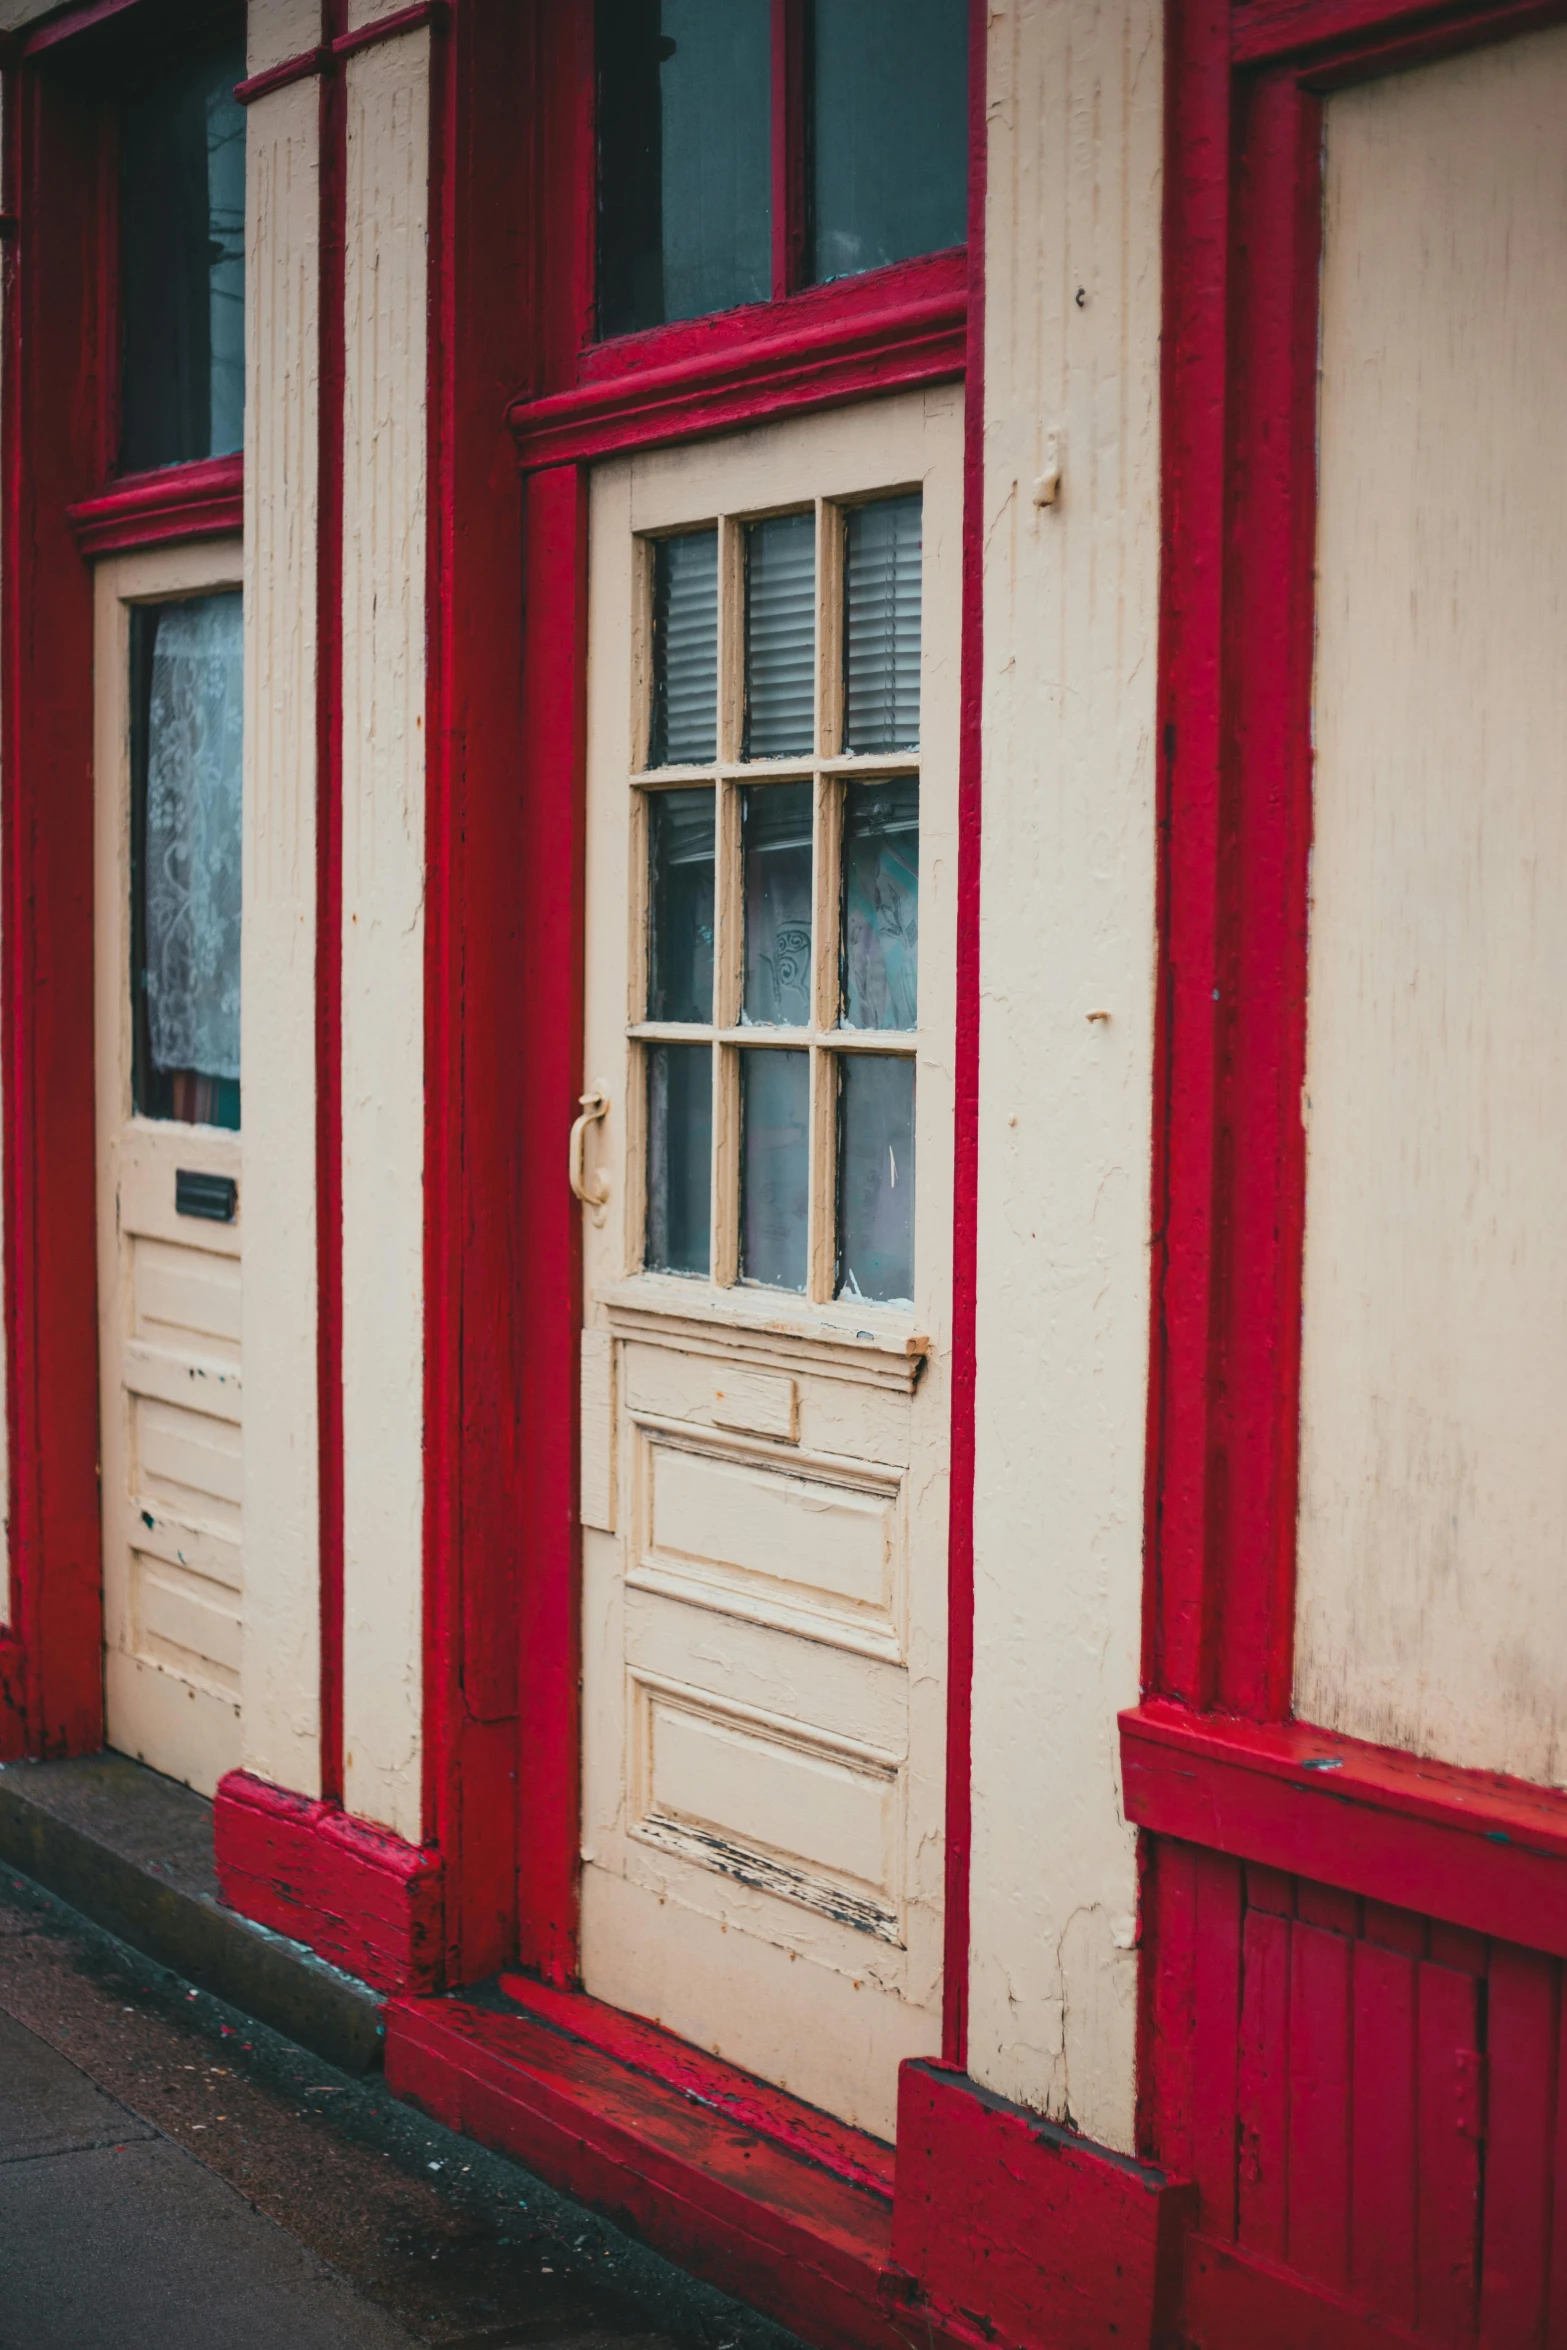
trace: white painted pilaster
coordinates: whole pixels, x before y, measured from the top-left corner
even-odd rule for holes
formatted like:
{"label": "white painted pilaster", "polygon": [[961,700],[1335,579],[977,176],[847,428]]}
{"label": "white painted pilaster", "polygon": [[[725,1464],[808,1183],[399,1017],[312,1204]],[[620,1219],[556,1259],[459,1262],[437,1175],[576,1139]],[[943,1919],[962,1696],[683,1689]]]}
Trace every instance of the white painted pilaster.
{"label": "white painted pilaster", "polygon": [[[243,1332],[246,1426],[243,1518],[246,1564],[241,1730],[246,1767],[286,1787],[314,1795],[320,1787],[316,1151],[316,623],[319,412],[319,84],[311,77],[258,100],[247,116],[247,395],[245,481],[245,796],[242,1113],[245,1157]],[[250,0],[248,66],[254,74],[300,53],[321,37],[318,0]]]}
{"label": "white painted pilaster", "polygon": [[[970,2072],[982,2082],[1123,2149],[1133,2143],[1136,1853],[1119,1804],[1115,1714],[1139,1693],[1154,965],[1162,50],[1159,0],[994,0],[989,32],[979,1244]],[[1052,428],[1062,435],[1059,501],[1034,503]]]}
{"label": "white painted pilaster", "polygon": [[[425,645],[428,157],[431,36],[421,31],[391,37],[348,61],[343,639],[343,1362],[345,1449],[344,1799],[348,1809],[416,1841],[421,1836],[424,1047]],[[356,23],[385,12],[361,6]]]}

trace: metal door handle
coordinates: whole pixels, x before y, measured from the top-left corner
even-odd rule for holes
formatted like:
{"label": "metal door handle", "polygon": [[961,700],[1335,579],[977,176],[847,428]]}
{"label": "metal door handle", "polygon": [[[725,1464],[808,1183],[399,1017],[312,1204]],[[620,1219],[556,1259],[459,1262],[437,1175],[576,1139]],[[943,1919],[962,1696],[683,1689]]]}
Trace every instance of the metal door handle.
{"label": "metal door handle", "polygon": [[610,1105],[608,1095],[596,1089],[584,1093],[580,1098],[580,1113],[571,1128],[568,1152],[568,1171],[571,1188],[578,1200],[591,1208],[603,1209],[609,1197],[608,1178],[601,1173],[594,1176],[590,1183],[585,1174],[586,1137],[589,1126],[605,1118]]}

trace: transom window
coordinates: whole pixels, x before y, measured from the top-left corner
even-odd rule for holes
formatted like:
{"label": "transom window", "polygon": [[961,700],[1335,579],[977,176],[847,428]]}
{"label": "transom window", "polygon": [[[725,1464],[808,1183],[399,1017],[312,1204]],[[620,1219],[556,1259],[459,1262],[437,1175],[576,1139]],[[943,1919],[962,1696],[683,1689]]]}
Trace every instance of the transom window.
{"label": "transom window", "polygon": [[915,1056],[918,1041],[919,783],[922,500],[918,492],[757,517],[721,516],[707,527],[641,542],[647,658],[639,762],[631,782],[647,896],[632,1028],[645,1068],[646,1268],[800,1293],[905,1303],[913,1296]]}
{"label": "transom window", "polygon": [[966,230],[968,0],[597,0],[600,206],[598,332],[609,337],[735,307],[963,244]]}

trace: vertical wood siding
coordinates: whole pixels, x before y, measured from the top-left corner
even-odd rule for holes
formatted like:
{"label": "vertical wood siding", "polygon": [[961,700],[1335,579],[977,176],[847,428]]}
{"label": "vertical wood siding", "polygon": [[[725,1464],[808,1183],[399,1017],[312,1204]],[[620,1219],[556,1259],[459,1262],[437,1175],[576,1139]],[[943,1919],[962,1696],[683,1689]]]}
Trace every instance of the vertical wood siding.
{"label": "vertical wood siding", "polygon": [[[973,1816],[969,2069],[981,2083],[1125,2149],[1133,2139],[1135,1845],[1115,1802],[1114,1714],[1139,1684],[1153,993],[1162,11],[1149,0],[1007,0],[990,11],[985,371],[983,808],[974,1543]],[[1065,443],[1059,502],[1036,507],[1033,491],[1052,429]]]}
{"label": "vertical wood siding", "polygon": [[430,34],[420,30],[372,48],[348,62],[343,605],[343,901],[342,1080],[344,1503],[344,1806],[417,1842],[422,1832],[420,1741],[422,1703],[424,955],[427,362],[426,237],[428,202]]}
{"label": "vertical wood siding", "polygon": [[[247,111],[247,419],[245,553],[245,844],[243,952],[246,1281],[243,1347],[250,1415],[243,1514],[248,1555],[241,1725],[245,1766],[271,1781],[310,1795],[320,1792],[315,1130],[316,832],[316,606],[319,341],[319,93],[312,79],[267,96]],[[284,60],[319,36],[319,8],[306,0],[252,1],[248,65],[252,73]]]}

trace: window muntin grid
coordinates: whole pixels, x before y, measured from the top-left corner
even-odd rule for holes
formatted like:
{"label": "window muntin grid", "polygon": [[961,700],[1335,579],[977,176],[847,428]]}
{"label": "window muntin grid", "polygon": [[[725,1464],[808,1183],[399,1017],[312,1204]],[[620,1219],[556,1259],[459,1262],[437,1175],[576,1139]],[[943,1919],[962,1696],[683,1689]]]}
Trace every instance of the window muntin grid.
{"label": "window muntin grid", "polygon": [[[628,1034],[642,1055],[646,1095],[645,1268],[793,1292],[821,1304],[840,1296],[907,1305],[913,1293],[915,1083],[918,922],[918,572],[899,565],[898,626],[884,635],[907,747],[861,755],[843,747],[848,635],[866,598],[856,550],[885,565],[886,534],[862,524],[873,502],[823,501],[773,517],[722,516],[683,537],[716,545],[717,589],[710,646],[655,625],[674,541],[642,540],[641,580],[651,658],[637,717],[632,799],[644,917]],[[717,757],[675,763],[658,716],[681,699],[680,662],[717,677]],[[711,905],[712,1009],[707,1019],[684,988],[676,1017],[667,975],[702,958],[700,908]],[[782,628],[791,672],[789,752],[764,758],[779,672],[765,639]],[[701,809],[712,805],[711,899],[692,887]],[[897,539],[918,545],[918,492],[901,491],[873,503],[897,508]],[[807,717],[801,724],[800,648],[809,654]],[[669,844],[679,841],[687,867],[674,868]],[[704,1047],[709,1083],[697,1082]]]}

